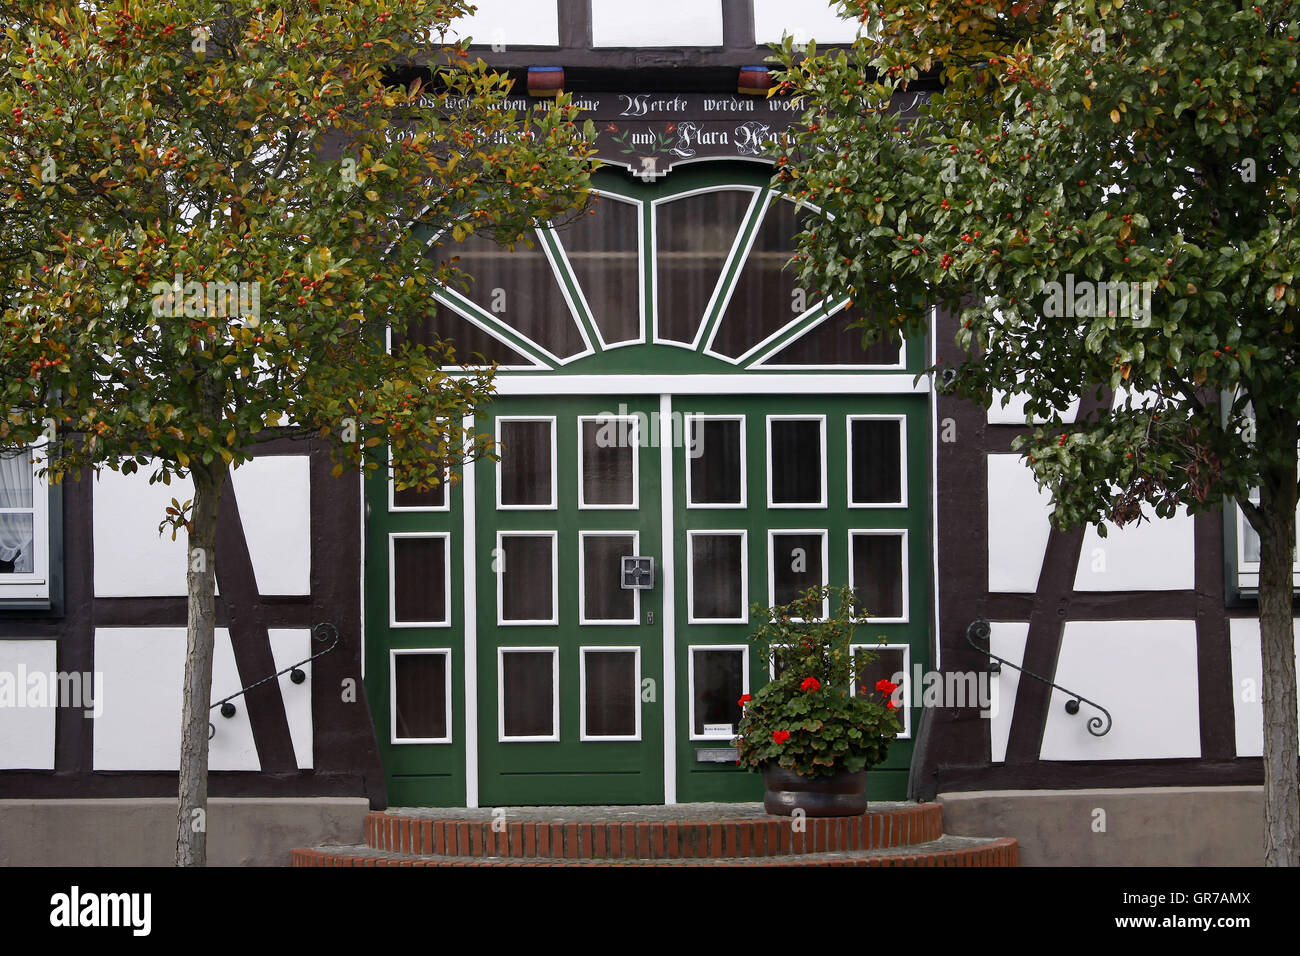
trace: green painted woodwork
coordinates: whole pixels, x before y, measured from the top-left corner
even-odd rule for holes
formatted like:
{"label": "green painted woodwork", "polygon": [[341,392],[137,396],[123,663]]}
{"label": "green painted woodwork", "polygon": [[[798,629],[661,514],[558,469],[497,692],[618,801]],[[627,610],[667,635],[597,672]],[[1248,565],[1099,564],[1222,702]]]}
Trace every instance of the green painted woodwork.
{"label": "green painted woodwork", "polygon": [[[486,462],[476,473],[476,563],[480,800],[483,806],[530,804],[632,804],[662,802],[662,617],[659,588],[641,593],[640,623],[635,625],[579,624],[579,532],[601,530],[638,532],[640,554],[660,555],[660,471],[657,448],[639,448],[639,508],[635,510],[580,510],[578,506],[578,417],[617,412],[622,401],[630,413],[658,411],[658,399],[573,399],[500,398],[493,401],[475,427],[490,432],[496,416],[556,415],[558,508],[551,510],[498,510],[496,505],[498,466]],[[641,676],[656,688],[654,702],[641,702],[641,741],[580,741],[580,646],[638,646],[641,650]],[[497,647],[559,646],[560,741],[499,742],[498,733]],[[558,625],[497,625],[497,583],[492,564],[498,531],[558,531]]]}
{"label": "green painted woodwork", "polygon": [[[872,644],[883,634],[890,644],[909,644],[912,663],[928,668],[931,623],[929,525],[928,403],[923,396],[768,396],[723,398],[683,397],[674,400],[674,412],[745,415],[747,509],[686,508],[685,482],[680,477],[685,466],[685,450],[675,450],[675,551],[679,582],[676,621],[679,741],[677,794],[679,801],[743,801],[761,798],[762,786],[756,775],[727,765],[697,763],[695,750],[719,744],[688,739],[687,654],[690,644],[744,644],[751,628],[743,624],[688,624],[685,570],[688,530],[747,530],[749,603],[769,604],[768,530],[791,529],[827,529],[828,584],[849,583],[849,529],[907,529],[908,623],[860,623],[855,630],[854,643]],[[766,415],[826,415],[826,472],[827,508],[767,508]],[[847,415],[907,415],[907,508],[848,508]],[[886,762],[868,774],[870,799],[905,798],[913,741],[895,741]],[[750,687],[760,687],[768,678],[768,662],[750,649]],[[912,710],[912,734],[919,724],[920,709]]]}
{"label": "green painted woodwork", "polygon": [[[398,806],[456,806],[465,804],[464,685],[464,625],[462,605],[454,597],[464,592],[462,490],[458,484],[449,485],[449,511],[389,511],[387,483],[381,478],[366,481],[365,582],[365,683],[387,779],[390,804]],[[393,628],[389,626],[389,534],[396,532],[450,532],[451,588],[449,603],[450,628]],[[390,649],[450,648],[452,672],[452,744],[391,744]]]}
{"label": "green painted woodwork", "polygon": [[[656,375],[655,388],[670,394],[673,412],[746,415],[747,509],[686,508],[685,449],[640,446],[638,510],[578,510],[577,416],[620,411],[658,413],[660,395],[500,396],[478,411],[476,431],[491,432],[497,415],[556,416],[557,509],[529,511],[496,509],[497,463],[482,460],[475,465],[474,536],[466,569],[464,487],[452,484],[448,511],[390,512],[384,475],[366,480],[365,585],[366,683],[392,805],[463,806],[466,791],[465,593],[475,584],[479,805],[661,803],[664,799],[664,613],[673,615],[676,800],[680,801],[750,801],[762,798],[761,779],[732,765],[696,762],[697,749],[725,746],[723,741],[690,741],[688,655],[692,644],[744,644],[750,627],[743,624],[690,625],[687,615],[687,530],[747,530],[749,603],[768,603],[768,529],[827,529],[829,584],[848,583],[848,529],[907,529],[909,623],[862,623],[854,640],[869,644],[884,634],[890,643],[910,645],[911,665],[928,669],[932,619],[929,401],[926,395],[791,394],[780,384],[791,375],[843,376],[857,388],[869,376],[918,374],[925,365],[925,342],[908,343],[906,369],[853,370],[831,367],[778,370],[753,369],[682,346],[650,342],[654,308],[650,202],[697,189],[740,185],[767,189],[767,171],[744,164],[718,164],[646,184],[609,170],[596,174],[597,188],[640,202],[643,251],[641,266],[644,342],[603,349],[562,255],[563,233],[540,232],[593,352],[562,365],[544,358],[503,320],[449,293],[460,312],[502,332],[518,350],[536,359],[548,375]],[[585,530],[638,531],[640,553],[656,557],[656,588],[641,594],[640,621],[634,625],[579,625],[578,532]],[[653,682],[653,700],[642,700],[640,741],[583,741],[579,739],[579,646],[640,646],[642,679]],[[452,668],[452,742],[445,744],[390,743],[389,651],[395,648],[449,648]],[[498,740],[497,652],[499,646],[559,646],[560,741],[502,742]],[[558,531],[558,625],[499,626],[493,556],[497,531]],[[389,627],[389,533],[448,532],[451,536],[450,627],[413,629]],[[766,420],[768,414],[826,415],[826,508],[769,509],[767,505]],[[846,415],[906,415],[907,507],[848,508]],[[869,773],[869,797],[876,800],[904,798],[913,743],[896,741],[885,764]],[[661,454],[672,455],[674,607],[664,608]],[[688,395],[681,375],[741,375],[733,395]],[[750,651],[750,689],[767,680],[767,663]],[[744,258],[733,252],[722,269],[734,283]],[[716,302],[705,321],[704,342],[720,314]],[[759,225],[753,209],[740,228],[752,231]],[[918,732],[920,709],[913,710],[910,730]],[[799,329],[781,332],[783,344]]]}

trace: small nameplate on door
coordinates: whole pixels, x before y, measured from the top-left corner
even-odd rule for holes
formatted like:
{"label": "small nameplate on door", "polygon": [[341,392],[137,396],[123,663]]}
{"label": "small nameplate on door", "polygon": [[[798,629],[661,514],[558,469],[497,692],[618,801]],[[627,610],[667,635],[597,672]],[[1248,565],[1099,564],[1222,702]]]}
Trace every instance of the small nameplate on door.
{"label": "small nameplate on door", "polygon": [[703,726],[703,734],[706,736],[722,736],[729,737],[734,736],[733,725],[729,723],[721,724],[711,724],[705,723]]}
{"label": "small nameplate on door", "polygon": [[720,763],[735,763],[738,759],[738,749],[734,747],[726,747],[724,748],[709,748],[696,750],[696,761],[703,763],[713,762]]}
{"label": "small nameplate on door", "polygon": [[654,557],[640,556],[622,556],[621,589],[654,589]]}

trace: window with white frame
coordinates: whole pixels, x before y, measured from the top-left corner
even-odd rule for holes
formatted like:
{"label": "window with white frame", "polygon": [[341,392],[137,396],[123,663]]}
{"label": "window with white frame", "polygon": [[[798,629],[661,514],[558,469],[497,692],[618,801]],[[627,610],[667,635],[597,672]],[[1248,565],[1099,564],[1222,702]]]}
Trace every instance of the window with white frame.
{"label": "window with white frame", "polygon": [[559,724],[558,647],[503,647],[498,649],[498,740],[503,741],[556,741],[560,739]]}
{"label": "window with white frame", "polygon": [[451,720],[451,651],[447,649],[391,649],[390,654],[391,717],[390,740],[394,744],[452,743]]}
{"label": "window with white frame", "polygon": [[[1235,580],[1229,579],[1229,591],[1234,588],[1240,597],[1255,598],[1258,593],[1261,566],[1261,542],[1258,534],[1247,519],[1243,510],[1235,504],[1230,508],[1224,508],[1229,520],[1225,528],[1226,548],[1229,556],[1230,573]],[[1297,509],[1297,536],[1293,567],[1293,587],[1300,590],[1300,505]],[[1245,430],[1253,434],[1256,418],[1252,403],[1247,403],[1244,409]],[[1251,490],[1248,501],[1257,506],[1261,500],[1259,490]],[[1225,402],[1231,401],[1232,396],[1226,393],[1223,397]],[[1300,454],[1300,442],[1296,450]],[[1235,539],[1235,548],[1231,545]]]}
{"label": "window with white frame", "polygon": [[[1247,596],[1257,595],[1260,575],[1261,545],[1259,536],[1246,518],[1244,512],[1239,508],[1234,507],[1236,526],[1236,583],[1238,592]],[[1296,561],[1293,565],[1293,586],[1300,589],[1300,508],[1297,508],[1297,521]],[[1251,492],[1250,499],[1253,504],[1259,504],[1259,492]]]}
{"label": "window with white frame", "polygon": [[908,739],[911,735],[911,649],[909,644],[853,644],[849,646],[854,662],[853,677],[849,691],[852,696],[865,696],[880,695],[876,684],[883,679],[899,685],[891,697],[898,704],[903,731],[898,735],[898,739]]}
{"label": "window with white frame", "polygon": [[0,603],[36,603],[48,601],[50,593],[49,523],[49,492],[45,481],[37,475],[39,452],[29,447],[0,449]]}
{"label": "window with white frame", "polygon": [[581,740],[639,740],[641,735],[640,702],[640,647],[582,647],[580,680]]}
{"label": "window with white frame", "polygon": [[696,645],[689,648],[688,664],[690,740],[730,740],[734,738],[742,713],[741,697],[749,692],[749,648],[745,645]]}

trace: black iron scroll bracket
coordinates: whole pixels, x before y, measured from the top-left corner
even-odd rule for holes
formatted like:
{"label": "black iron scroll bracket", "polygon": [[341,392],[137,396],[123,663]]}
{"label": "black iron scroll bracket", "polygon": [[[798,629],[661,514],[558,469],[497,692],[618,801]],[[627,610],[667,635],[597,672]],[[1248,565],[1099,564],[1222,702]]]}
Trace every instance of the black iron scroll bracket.
{"label": "black iron scroll bracket", "polygon": [[[235,693],[212,704],[210,710],[220,709],[221,715],[229,720],[238,712],[236,706],[232,701],[257,687],[276,679],[285,673],[289,673],[291,681],[296,684],[302,684],[306,679],[306,674],[302,669],[303,665],[315,660],[334,650],[341,641],[337,626],[327,622],[316,625],[313,631],[313,640],[319,643],[329,641],[329,645],[307,658],[243,688]],[[209,740],[215,736],[216,728],[214,724],[209,722]]]}
{"label": "black iron scroll bracket", "polygon": [[995,655],[989,650],[978,645],[976,639],[987,643],[991,637],[991,628],[988,621],[980,619],[971,622],[966,631],[966,640],[971,647],[991,661],[989,668],[991,673],[998,673],[1001,665],[1009,666],[1032,678],[1061,691],[1070,697],[1065,704],[1065,711],[1073,716],[1079,712],[1081,703],[1085,703],[1099,711],[1102,716],[1094,715],[1087,720],[1087,729],[1092,736],[1101,737],[1108,733],[1112,726],[1112,716],[1108,710],[1095,702],[1056,683],[1002,658]]}

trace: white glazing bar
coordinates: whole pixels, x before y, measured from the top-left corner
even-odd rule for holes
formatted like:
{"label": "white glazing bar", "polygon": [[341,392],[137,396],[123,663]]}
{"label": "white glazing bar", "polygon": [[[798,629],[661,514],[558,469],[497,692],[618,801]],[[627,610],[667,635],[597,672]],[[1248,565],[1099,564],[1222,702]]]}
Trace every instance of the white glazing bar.
{"label": "white glazing bar", "polygon": [[[462,537],[463,543],[464,599],[463,620],[464,632],[465,784],[466,807],[475,809],[479,805],[477,657],[476,644],[476,613],[477,583],[476,579],[475,464],[471,457],[464,461],[461,484],[463,523]],[[465,433],[471,433],[474,427],[474,416],[466,416],[464,423]]]}
{"label": "white glazing bar", "polygon": [[[674,467],[675,450],[671,441],[665,443],[661,440],[659,449],[661,473],[661,513],[662,529],[661,552],[662,607],[660,612],[663,653],[663,692],[661,696],[664,756],[664,804],[677,804],[676,786],[675,623],[676,619],[675,586]],[[673,422],[671,394],[660,394],[660,422]]]}

